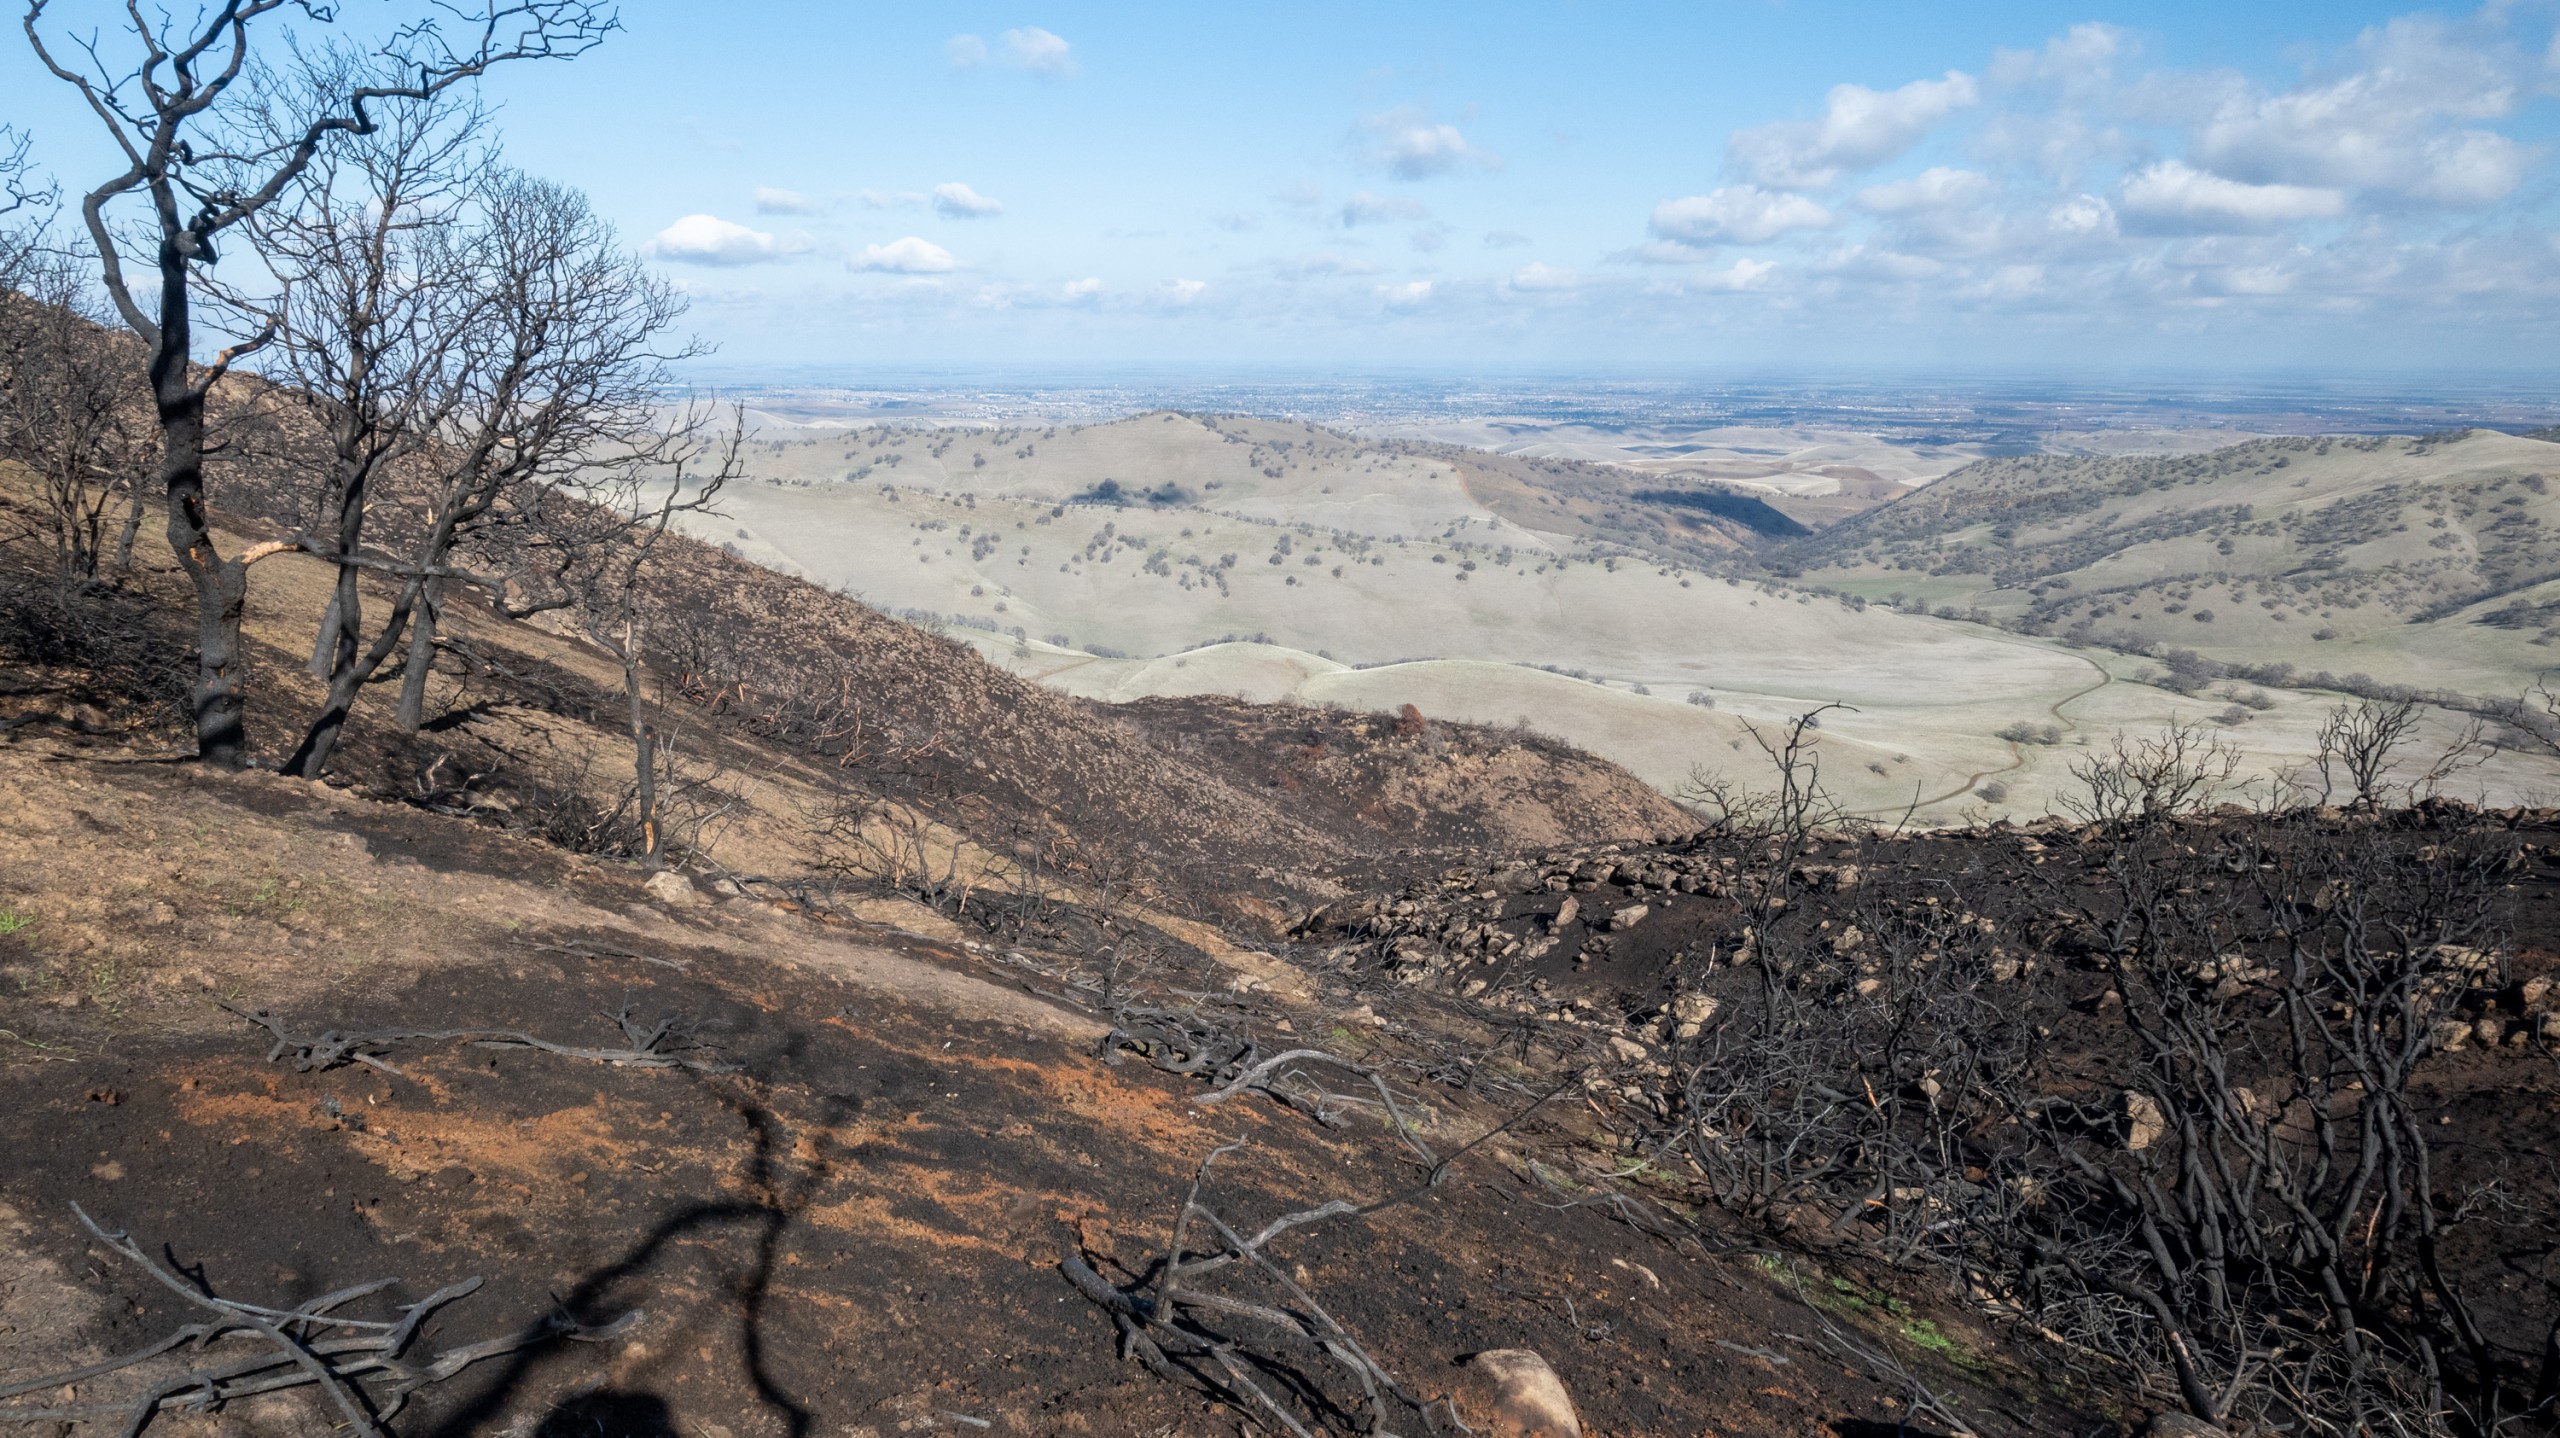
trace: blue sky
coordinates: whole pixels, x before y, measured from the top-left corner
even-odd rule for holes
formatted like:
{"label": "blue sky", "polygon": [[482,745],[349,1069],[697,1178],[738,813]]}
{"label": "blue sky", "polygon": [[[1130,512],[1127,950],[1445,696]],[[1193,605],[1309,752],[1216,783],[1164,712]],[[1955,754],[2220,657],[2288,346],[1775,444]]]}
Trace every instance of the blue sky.
{"label": "blue sky", "polygon": [[[1634,369],[1757,364],[1878,369],[2549,368],[2560,273],[2553,201],[2560,66],[2548,3],[2425,11],[2370,4],[1945,5],[1695,0],[1691,3],[878,6],[626,3],[626,32],[575,64],[521,68],[492,80],[514,163],[579,186],[694,299],[693,320],[729,364],[1609,366]],[[0,117],[28,126],[68,187],[99,166],[91,125],[13,44],[0,57]]]}

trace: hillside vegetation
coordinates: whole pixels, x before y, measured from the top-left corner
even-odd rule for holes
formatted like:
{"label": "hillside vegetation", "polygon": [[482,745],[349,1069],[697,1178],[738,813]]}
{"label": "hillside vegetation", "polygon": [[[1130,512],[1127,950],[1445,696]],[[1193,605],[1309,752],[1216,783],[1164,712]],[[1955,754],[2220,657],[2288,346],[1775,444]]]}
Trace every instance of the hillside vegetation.
{"label": "hillside vegetation", "polygon": [[2538,439],[2467,430],[2429,437],[2266,439],[2198,455],[2095,458],[2040,456],[1978,461],[1901,500],[1770,551],[1766,561],[1809,581],[1913,607],[1983,615],[2021,630],[2136,651],[2179,646],[2225,661],[2374,677],[2389,683],[2495,694],[2521,692],[2548,663],[2560,616],[2548,587],[2560,577],[2560,498],[2549,477],[2560,470],[2560,449]]}

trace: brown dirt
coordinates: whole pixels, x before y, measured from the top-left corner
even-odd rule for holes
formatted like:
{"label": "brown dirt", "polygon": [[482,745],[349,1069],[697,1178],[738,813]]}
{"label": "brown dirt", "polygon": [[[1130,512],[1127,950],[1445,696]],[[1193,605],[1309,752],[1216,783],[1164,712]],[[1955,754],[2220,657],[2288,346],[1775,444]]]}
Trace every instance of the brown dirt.
{"label": "brown dirt", "polygon": [[[558,1304],[589,1320],[645,1311],[628,1341],[547,1348],[476,1367],[401,1420],[403,1433],[887,1434],[958,1412],[1022,1433],[1232,1433],[1238,1416],[1117,1361],[1108,1324],[1054,1270],[1079,1249],[1125,1277],[1161,1248],[1180,1188],[1209,1146],[1244,1135],[1211,1196],[1252,1217],[1413,1181],[1372,1129],[1324,1130],[1260,1100],[1201,1109],[1195,1082],[1095,1057],[1090,1016],[1026,996],[993,954],[780,913],[749,898],[672,909],[647,897],[630,869],[569,858],[482,827],[274,778],[0,752],[0,904],[30,921],[0,947],[0,1380],[140,1343],[181,1320],[165,1294],[85,1241],[68,1210],[74,1201],[240,1297],[273,1302],[394,1274],[409,1297],[472,1273],[490,1282],[437,1326],[452,1340],[509,1329]],[[1388,1366],[1428,1391],[1450,1387],[1455,1356],[1489,1347],[1534,1347],[1555,1362],[1597,1434],[1868,1432],[1899,1409],[1871,1385],[1802,1355],[1783,1369],[1716,1344],[1782,1348],[1772,1333],[1806,1331],[1802,1309],[1726,1236],[1667,1244],[1582,1206],[1551,1209],[1524,1164],[1594,1172],[1571,1116],[1559,1112],[1462,1161],[1442,1189],[1369,1220],[1312,1230],[1285,1255]],[[609,1042],[605,1010],[684,1016],[740,1073],[621,1070],[534,1053],[419,1044],[393,1052],[406,1078],[354,1067],[307,1074],[263,1061],[265,1036],[212,1005],[216,995],[271,1008],[304,1028],[517,1026],[560,1041]],[[219,1420],[233,1431],[315,1432],[327,1424],[306,1398],[254,1400]],[[1482,1133],[1502,1106],[1434,1085],[1435,1135]],[[1343,1034],[1382,1060],[1410,1050],[1393,1034]],[[1303,1033],[1332,1025],[1321,1007],[1286,1010]]]}

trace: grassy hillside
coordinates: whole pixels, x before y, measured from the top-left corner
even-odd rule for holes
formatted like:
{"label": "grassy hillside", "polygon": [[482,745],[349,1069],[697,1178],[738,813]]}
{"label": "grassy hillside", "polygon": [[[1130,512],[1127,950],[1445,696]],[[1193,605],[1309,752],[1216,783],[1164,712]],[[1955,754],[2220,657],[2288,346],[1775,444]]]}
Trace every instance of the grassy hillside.
{"label": "grassy hillside", "polygon": [[1977,613],[2022,630],[2125,648],[2184,647],[2224,661],[2371,676],[2390,683],[2495,694],[2520,693],[2551,660],[2560,629],[2559,448],[2541,440],[2470,430],[2438,436],[2261,440],[2200,455],[2108,458],[2037,457],[1982,460],[1898,501],[1767,553],[1766,560],[1815,583],[1917,609]]}
{"label": "grassy hillside", "polygon": [[[2479,451],[2539,455],[2551,447],[2492,435],[2419,447],[2333,443],[2331,456],[2250,447],[2176,459],[1987,460],[1887,503],[1806,538],[1783,542],[1690,502],[1655,470],[1406,442],[1372,444],[1296,423],[1158,414],[1103,425],[1030,431],[769,428],[753,474],[696,533],[738,554],[940,627],[1000,666],[1078,696],[1231,695],[1528,726],[1620,763],[1666,791],[1753,753],[1740,727],[1836,701],[1852,705],[1825,729],[1841,783],[1861,810],[1951,821],[1982,805],[2031,816],[2056,801],[2084,744],[2221,714],[2259,776],[2302,762],[2335,693],[2264,688],[2263,708],[2133,683],[2151,664],[2085,640],[2148,647],[2152,635],[2035,622],[2004,629],[1966,621],[1968,613],[2020,622],[2039,596],[1996,592],[2000,578],[1962,567],[2008,553],[1988,537],[2016,509],[2084,529],[2025,529],[2061,563],[2144,563],[2146,538],[2175,530],[2217,561],[2215,526],[2239,527],[2215,480],[2151,487],[2158,477],[2239,473],[2281,495],[2321,464],[2391,462],[2411,485],[2466,469]],[[2409,640],[2403,624],[2315,644],[2317,625],[2213,600],[2222,638],[2266,631],[2241,657],[2497,694],[2530,684],[2531,635],[2464,623],[2396,659],[2361,652]],[[2486,795],[2516,797],[2552,787],[2551,765],[2511,755],[2471,775]],[[2173,614],[2156,634],[2195,647],[2197,624]],[[2003,738],[2019,724],[2054,728],[2053,746]],[[1764,563],[1808,565],[1802,582],[1777,581]],[[2126,490],[2090,500],[2088,473]],[[2427,733],[2448,741],[2458,720],[2438,718]],[[2055,603],[2090,591],[2047,587]]]}

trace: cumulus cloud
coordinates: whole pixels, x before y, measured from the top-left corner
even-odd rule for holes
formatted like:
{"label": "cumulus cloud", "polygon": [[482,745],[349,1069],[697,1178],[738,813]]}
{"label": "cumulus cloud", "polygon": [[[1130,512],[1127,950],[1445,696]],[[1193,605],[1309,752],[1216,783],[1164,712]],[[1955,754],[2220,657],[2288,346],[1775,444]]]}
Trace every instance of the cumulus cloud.
{"label": "cumulus cloud", "polygon": [[2524,86],[2524,57],[2514,47],[2482,43],[2483,37],[2439,16],[2406,16],[2363,33],[2344,67],[2285,91],[2270,94],[2236,86],[2221,96],[2195,134],[2191,156],[2214,172],[2250,183],[2362,189],[2450,207],[2475,207],[2500,201],[2520,185],[2530,152],[2515,140],[2478,124],[2513,114]]}
{"label": "cumulus cloud", "polygon": [[1068,281],[1061,288],[1061,297],[1070,302],[1080,301],[1099,295],[1104,287],[1100,278],[1088,277]]}
{"label": "cumulus cloud", "polygon": [[1762,189],[1752,184],[1722,187],[1705,195],[1668,200],[1656,205],[1650,227],[1659,238],[1685,244],[1706,245],[1728,241],[1749,244],[1763,243],[1795,230],[1829,226],[1835,217],[1822,204],[1802,195]]}
{"label": "cumulus cloud", "polygon": [[1784,189],[1828,188],[1845,173],[1867,170],[1903,155],[1946,117],[1979,101],[1979,88],[1971,76],[1952,69],[1940,80],[1917,80],[1887,92],[1852,84],[1839,84],[1829,91],[1824,116],[1817,120],[1776,122],[1735,132],[1728,146],[1729,158],[1737,170],[1758,185]]}
{"label": "cumulus cloud", "polygon": [[907,236],[885,244],[870,244],[858,255],[848,261],[849,267],[858,271],[919,275],[941,274],[955,270],[959,264],[948,249],[916,236]]}
{"label": "cumulus cloud", "polygon": [[1777,262],[1740,257],[1730,267],[1700,276],[1696,283],[1706,289],[1729,292],[1740,292],[1766,288],[1779,269]]}
{"label": "cumulus cloud", "polygon": [[965,183],[955,181],[937,185],[933,191],[933,205],[936,211],[946,217],[960,219],[991,217],[1002,213],[1005,207],[996,200],[978,193]]}
{"label": "cumulus cloud", "polygon": [[1041,27],[1031,26],[1007,30],[1000,37],[1004,63],[1012,68],[1038,74],[1062,77],[1076,74],[1079,67],[1068,41]]}
{"label": "cumulus cloud", "polygon": [[1176,303],[1186,305],[1193,303],[1205,296],[1210,287],[1207,282],[1195,279],[1176,279],[1167,284],[1168,296]]}
{"label": "cumulus cloud", "polygon": [[2209,233],[2273,229],[2297,222],[2335,218],[2347,210],[2346,195],[2338,189],[2287,184],[2253,184],[2202,171],[2181,161],[2165,159],[2126,177],[2119,189],[2118,210],[2155,233]]}
{"label": "cumulus cloud", "polygon": [[1435,287],[1433,281],[1426,279],[1379,287],[1380,298],[1392,308],[1414,308],[1426,303],[1431,299]]}
{"label": "cumulus cloud", "polygon": [[783,238],[707,214],[686,215],[661,231],[640,247],[646,256],[674,262],[721,266],[750,265],[778,260],[807,247],[798,237]]}
{"label": "cumulus cloud", "polygon": [[1932,167],[1915,176],[1870,186],[1857,193],[1857,205],[1870,212],[1892,215],[1966,208],[1981,205],[1997,192],[1997,183],[1981,172],[1940,166]]}
{"label": "cumulus cloud", "polygon": [[1498,168],[1501,160],[1473,146],[1455,125],[1431,121],[1417,108],[1405,107],[1364,117],[1358,126],[1369,162],[1400,179],[1415,181],[1442,175],[1467,166]]}
{"label": "cumulus cloud", "polygon": [[1076,74],[1079,68],[1068,41],[1045,29],[1034,26],[1007,30],[1000,35],[993,49],[982,36],[972,33],[955,34],[945,44],[945,60],[954,71],[973,71],[994,60],[1014,70],[1062,78]]}
{"label": "cumulus cloud", "polygon": [[1362,191],[1349,197],[1337,213],[1338,222],[1347,229],[1361,225],[1428,218],[1429,212],[1425,206],[1409,198],[1398,196],[1381,196]]}
{"label": "cumulus cloud", "polygon": [[753,198],[757,212],[767,214],[807,215],[816,213],[818,207],[805,196],[792,190],[761,186],[754,189]]}

